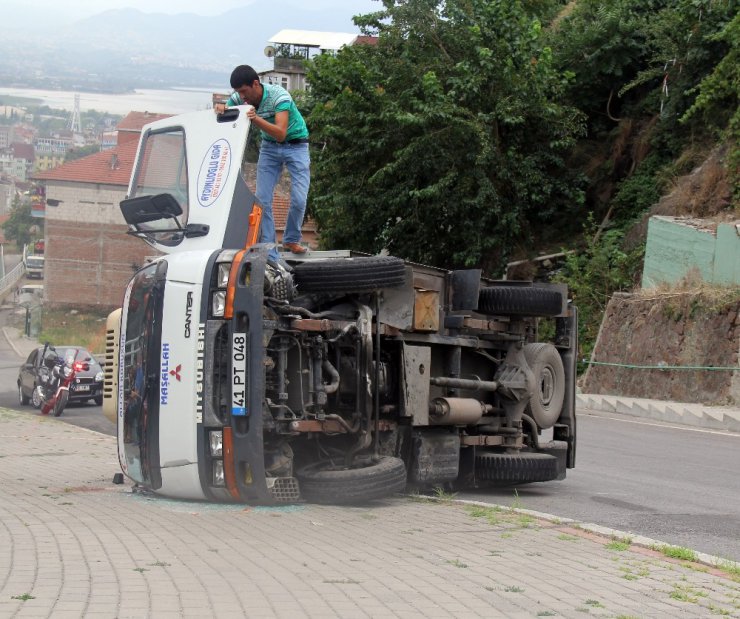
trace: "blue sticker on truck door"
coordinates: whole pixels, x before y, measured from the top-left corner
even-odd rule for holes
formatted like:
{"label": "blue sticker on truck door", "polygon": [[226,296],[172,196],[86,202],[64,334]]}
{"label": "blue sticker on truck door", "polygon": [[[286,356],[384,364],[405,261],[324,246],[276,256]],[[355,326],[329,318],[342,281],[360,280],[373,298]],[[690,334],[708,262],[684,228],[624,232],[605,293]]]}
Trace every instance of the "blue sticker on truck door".
{"label": "blue sticker on truck door", "polygon": [[231,148],[229,142],[224,139],[219,139],[209,147],[200,167],[197,182],[197,195],[199,204],[204,207],[209,207],[217,200],[228,179],[231,162]]}

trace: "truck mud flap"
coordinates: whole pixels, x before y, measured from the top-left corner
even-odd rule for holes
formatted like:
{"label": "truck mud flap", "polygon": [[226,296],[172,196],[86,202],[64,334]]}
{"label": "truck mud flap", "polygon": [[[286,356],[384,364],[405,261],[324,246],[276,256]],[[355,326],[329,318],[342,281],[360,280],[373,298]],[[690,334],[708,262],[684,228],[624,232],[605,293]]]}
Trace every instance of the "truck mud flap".
{"label": "truck mud flap", "polygon": [[460,456],[460,439],[457,433],[441,430],[415,431],[412,438],[412,455],[409,470],[409,481],[419,486],[434,486],[457,480],[459,474]]}

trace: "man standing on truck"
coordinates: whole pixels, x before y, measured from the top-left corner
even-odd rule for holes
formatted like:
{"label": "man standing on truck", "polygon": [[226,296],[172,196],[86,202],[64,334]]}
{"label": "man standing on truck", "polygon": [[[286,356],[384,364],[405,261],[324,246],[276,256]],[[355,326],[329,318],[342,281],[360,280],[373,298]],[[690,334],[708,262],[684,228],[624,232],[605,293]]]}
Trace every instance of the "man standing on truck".
{"label": "man standing on truck", "polygon": [[[288,169],[291,181],[290,205],[282,243],[283,247],[296,254],[306,253],[306,248],[299,243],[310,181],[310,161],[307,126],[290,94],[281,86],[261,82],[255,70],[250,65],[239,65],[233,71],[230,78],[230,84],[234,91],[226,103],[226,107],[247,104],[253,106],[247,110],[247,117],[260,129],[262,139],[257,168],[256,197],[263,207],[260,242],[276,243],[276,234],[272,206],[274,190],[284,166]],[[278,259],[277,251],[273,249],[270,254],[274,261]]]}

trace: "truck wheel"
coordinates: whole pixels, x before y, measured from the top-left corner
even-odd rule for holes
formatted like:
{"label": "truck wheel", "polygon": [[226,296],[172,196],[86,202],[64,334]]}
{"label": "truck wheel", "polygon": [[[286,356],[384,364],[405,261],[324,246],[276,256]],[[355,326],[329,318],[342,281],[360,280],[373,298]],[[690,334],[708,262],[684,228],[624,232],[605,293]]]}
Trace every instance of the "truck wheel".
{"label": "truck wheel", "polygon": [[558,291],[544,288],[511,286],[497,286],[493,287],[482,288],[479,294],[479,312],[486,314],[493,314],[527,316],[555,316],[562,313],[562,295]]}
{"label": "truck wheel", "polygon": [[313,503],[330,504],[341,504],[360,503],[382,498],[402,491],[406,484],[406,472],[404,463],[400,458],[385,456],[356,458],[352,469],[339,465],[335,465],[325,461],[308,465],[297,471],[301,493],[306,500]]}
{"label": "truck wheel", "polygon": [[19,404],[22,405],[26,405],[29,403],[29,399],[23,392],[22,387],[19,382],[18,386],[18,390]]}
{"label": "truck wheel", "polygon": [[557,349],[552,344],[546,343],[525,344],[523,351],[525,358],[534,375],[537,387],[525,409],[525,413],[533,417],[539,427],[543,429],[547,429],[553,426],[560,416],[565,396],[565,373],[561,357]]}
{"label": "truck wheel", "polygon": [[294,276],[299,292],[367,292],[386,287],[396,287],[402,285],[405,280],[405,265],[402,259],[390,256],[373,256],[369,257],[361,257],[307,261],[294,266]]}
{"label": "truck wheel", "polygon": [[475,461],[475,472],[478,479],[497,482],[516,482],[520,483],[549,481],[557,478],[558,474],[557,458],[553,455],[533,452],[526,452],[517,454],[477,451]]}

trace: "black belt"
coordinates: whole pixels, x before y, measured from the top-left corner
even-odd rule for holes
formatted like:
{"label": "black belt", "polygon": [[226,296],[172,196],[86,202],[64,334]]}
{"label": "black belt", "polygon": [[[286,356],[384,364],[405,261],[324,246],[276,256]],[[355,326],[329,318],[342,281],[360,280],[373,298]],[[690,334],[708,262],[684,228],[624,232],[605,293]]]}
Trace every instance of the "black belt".
{"label": "black belt", "polygon": [[302,144],[309,143],[309,140],[306,138],[302,138],[300,139],[296,139],[286,140],[285,143],[288,144]]}

